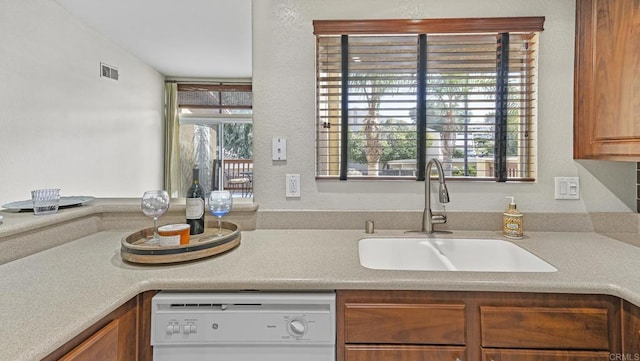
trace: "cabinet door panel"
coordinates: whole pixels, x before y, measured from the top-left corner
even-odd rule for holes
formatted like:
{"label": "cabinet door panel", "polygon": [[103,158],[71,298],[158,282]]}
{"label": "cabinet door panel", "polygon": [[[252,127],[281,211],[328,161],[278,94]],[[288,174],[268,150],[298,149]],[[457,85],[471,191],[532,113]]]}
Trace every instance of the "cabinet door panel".
{"label": "cabinet door panel", "polygon": [[[138,322],[138,296],[136,296],[87,329],[47,356],[41,361],[52,361],[69,360],[78,361],[83,360],[100,361],[104,360],[131,361],[137,360],[137,352],[136,348],[138,344],[137,328]],[[116,345],[112,345],[115,336]],[[91,350],[97,350],[94,355]]]}
{"label": "cabinet door panel", "polygon": [[480,310],[481,314],[481,334],[483,347],[524,348],[572,349],[593,350],[609,350],[608,313],[607,309],[592,308],[500,307],[482,306]]}
{"label": "cabinet door panel", "polygon": [[640,43],[636,40],[640,34],[640,12],[638,0],[626,0],[606,1],[598,0],[596,7],[597,11],[595,19],[596,26],[595,43],[596,48],[595,67],[595,94],[594,98],[596,109],[595,115],[597,120],[594,125],[596,140],[611,140],[640,139],[640,118],[636,115],[640,114],[640,78],[638,78],[640,66]]}
{"label": "cabinet door panel", "polygon": [[640,44],[637,40],[640,35],[640,0],[577,0],[576,54],[574,116],[574,158],[581,159],[587,158],[640,161]]}
{"label": "cabinet door panel", "polygon": [[640,355],[640,308],[626,301],[623,301],[623,324],[622,328],[623,334],[623,354]]}
{"label": "cabinet door panel", "polygon": [[595,352],[573,351],[548,351],[526,350],[491,350],[483,349],[482,354],[482,360],[485,361],[608,361],[612,360],[610,352]]}
{"label": "cabinet door panel", "polygon": [[114,320],[105,326],[79,345],[66,355],[59,360],[61,361],[118,361],[118,320]]}
{"label": "cabinet door panel", "polygon": [[460,361],[464,360],[465,351],[464,347],[439,347],[417,346],[381,345],[346,345],[345,361]]}
{"label": "cabinet door panel", "polygon": [[345,343],[391,343],[465,345],[465,310],[464,305],[448,304],[376,304],[346,303],[345,308]]}

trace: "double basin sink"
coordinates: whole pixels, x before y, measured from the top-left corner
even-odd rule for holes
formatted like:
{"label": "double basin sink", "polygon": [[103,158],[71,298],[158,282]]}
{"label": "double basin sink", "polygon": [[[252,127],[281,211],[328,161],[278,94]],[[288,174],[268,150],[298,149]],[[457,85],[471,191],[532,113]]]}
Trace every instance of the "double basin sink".
{"label": "double basin sink", "polygon": [[359,241],[359,255],[361,265],[369,269],[390,270],[434,271],[502,272],[557,272],[556,268],[542,259],[511,242],[497,239],[417,238],[387,237],[389,238],[364,238]]}

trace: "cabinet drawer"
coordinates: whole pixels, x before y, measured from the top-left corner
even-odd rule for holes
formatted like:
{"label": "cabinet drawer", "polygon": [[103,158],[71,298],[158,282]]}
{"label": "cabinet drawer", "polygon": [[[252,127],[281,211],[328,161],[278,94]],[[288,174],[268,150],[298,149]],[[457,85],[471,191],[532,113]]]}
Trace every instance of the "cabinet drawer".
{"label": "cabinet drawer", "polygon": [[526,348],[602,350],[609,350],[608,310],[599,308],[587,308],[501,307],[483,306],[481,310],[481,334],[483,347]]}
{"label": "cabinet drawer", "polygon": [[401,343],[420,344],[465,345],[465,307],[461,304],[377,304],[348,303],[345,306],[344,323],[346,343],[378,343],[397,344]]}
{"label": "cabinet drawer", "polygon": [[492,349],[490,350],[482,349],[482,361],[611,361],[610,352],[566,351],[553,351],[531,350],[498,350]]}
{"label": "cabinet drawer", "polygon": [[465,359],[465,347],[427,346],[412,346],[390,345],[347,345],[345,353],[345,361],[396,361],[400,360],[405,361],[461,361]]}

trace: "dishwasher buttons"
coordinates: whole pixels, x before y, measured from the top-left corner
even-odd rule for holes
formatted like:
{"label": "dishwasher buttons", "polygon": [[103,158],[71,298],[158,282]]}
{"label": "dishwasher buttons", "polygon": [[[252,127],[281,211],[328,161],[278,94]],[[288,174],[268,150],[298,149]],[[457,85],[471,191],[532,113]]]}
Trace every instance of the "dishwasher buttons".
{"label": "dishwasher buttons", "polygon": [[185,335],[198,333],[197,332],[197,326],[193,323],[189,322],[191,323],[187,323],[184,327],[183,325],[183,332]]}
{"label": "dishwasher buttons", "polygon": [[179,323],[175,322],[176,323],[170,323],[167,327],[166,331],[167,335],[169,335],[180,334],[181,332],[186,335],[193,334],[197,333],[197,327],[195,323],[193,322],[189,322],[183,326],[182,327]]}
{"label": "dishwasher buttons", "polygon": [[166,333],[169,335],[180,333],[180,327],[178,323],[171,323],[167,326]]}

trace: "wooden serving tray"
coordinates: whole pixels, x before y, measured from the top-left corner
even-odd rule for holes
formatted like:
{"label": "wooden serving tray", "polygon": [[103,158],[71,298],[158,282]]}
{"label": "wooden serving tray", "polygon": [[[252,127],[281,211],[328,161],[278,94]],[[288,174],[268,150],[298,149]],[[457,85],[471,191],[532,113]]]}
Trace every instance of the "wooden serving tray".
{"label": "wooden serving tray", "polygon": [[123,260],[134,263],[155,264],[163,264],[183,262],[208,257],[222,253],[232,249],[236,247],[240,244],[241,236],[240,228],[235,223],[222,221],[222,236],[217,236],[218,228],[205,228],[204,233],[190,236],[190,242],[188,245],[170,246],[161,246],[144,244],[145,241],[153,236],[153,228],[144,229],[124,237],[121,242],[121,256]]}

